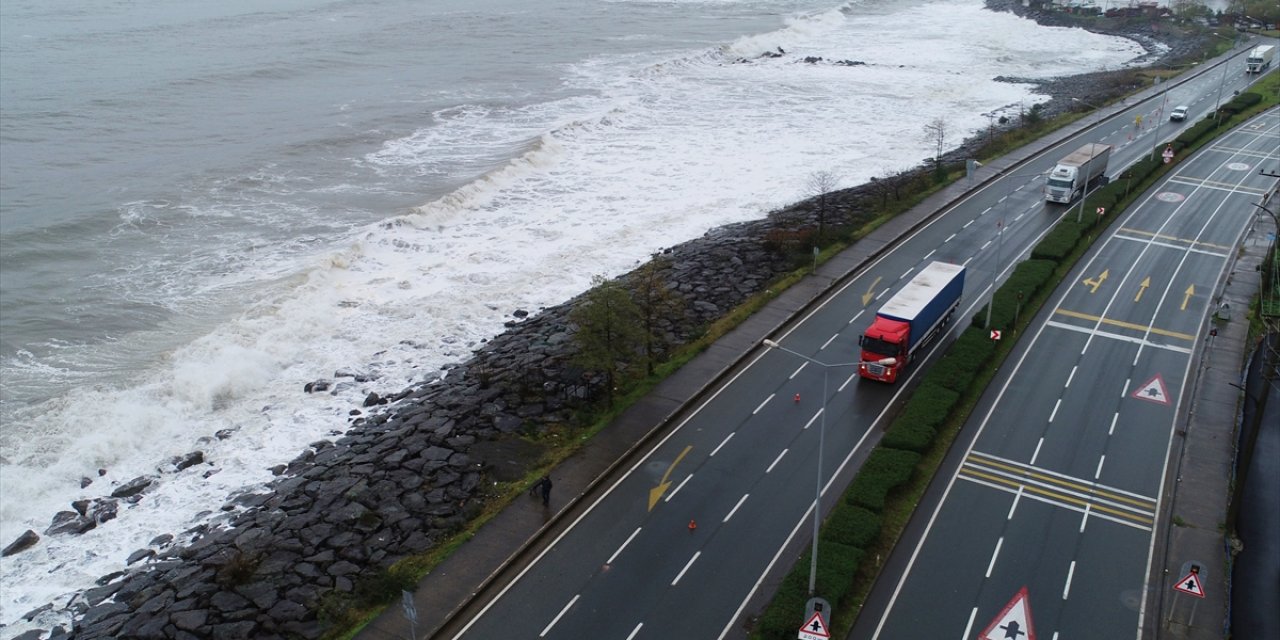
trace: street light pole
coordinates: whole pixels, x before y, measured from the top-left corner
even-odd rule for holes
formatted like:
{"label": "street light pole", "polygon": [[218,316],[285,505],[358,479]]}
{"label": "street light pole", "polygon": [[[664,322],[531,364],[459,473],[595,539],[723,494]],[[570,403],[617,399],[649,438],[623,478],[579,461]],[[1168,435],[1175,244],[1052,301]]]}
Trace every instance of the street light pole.
{"label": "street light pole", "polygon": [[828,364],[782,346],[773,340],[765,339],[762,343],[768,348],[785,352],[823,368],[823,387],[822,406],[820,410],[820,421],[818,458],[816,462],[817,475],[813,508],[814,513],[810,571],[808,589],[811,598],[815,594],[819,531],[820,527],[820,505],[822,485],[822,461],[825,443],[825,421],[829,373],[830,369],[836,367],[859,366],[865,364],[876,364],[891,366],[896,363],[896,358],[887,358],[876,361],[863,361]]}

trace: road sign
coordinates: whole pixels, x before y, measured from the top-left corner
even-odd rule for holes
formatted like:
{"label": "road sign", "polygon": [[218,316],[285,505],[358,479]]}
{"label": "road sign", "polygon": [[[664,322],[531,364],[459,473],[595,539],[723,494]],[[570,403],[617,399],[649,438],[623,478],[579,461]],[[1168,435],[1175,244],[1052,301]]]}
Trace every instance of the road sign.
{"label": "road sign", "polygon": [[1027,589],[1024,585],[984,631],[978,636],[979,640],[1036,640],[1030,607],[1027,601]]}
{"label": "road sign", "polygon": [[1174,156],[1174,152],[1171,147],[1171,145],[1167,145],[1165,150],[1162,153],[1162,157],[1165,164],[1169,164]]}
{"label": "road sign", "polygon": [[990,339],[994,341],[999,341],[1001,338],[1001,330],[990,330]]}
{"label": "road sign", "polygon": [[1197,573],[1193,571],[1176,583],[1174,589],[1177,591],[1190,594],[1204,599],[1205,594]]}
{"label": "road sign", "polygon": [[1131,393],[1131,397],[1157,403],[1164,405],[1170,405],[1170,399],[1166,386],[1160,374],[1157,375],[1144,384],[1137,388]]}
{"label": "road sign", "polygon": [[822,617],[822,611],[815,611],[805,624],[800,629],[798,635],[798,640],[830,640],[830,635],[827,627]]}
{"label": "road sign", "polygon": [[1105,207],[1097,207],[1096,212],[1097,215],[1102,216],[1105,214]]}

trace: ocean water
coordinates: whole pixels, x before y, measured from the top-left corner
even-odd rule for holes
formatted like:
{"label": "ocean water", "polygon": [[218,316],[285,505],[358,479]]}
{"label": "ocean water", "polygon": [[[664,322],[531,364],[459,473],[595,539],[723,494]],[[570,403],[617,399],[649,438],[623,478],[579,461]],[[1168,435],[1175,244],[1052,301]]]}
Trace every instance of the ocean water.
{"label": "ocean water", "polygon": [[[917,164],[932,153],[922,125],[943,117],[956,142],[989,124],[988,114],[1013,114],[1042,99],[1029,86],[994,82],[995,76],[1050,77],[1123,66],[1144,53],[1134,41],[1036,24],[983,9],[981,0],[665,0],[229,0],[213,3],[190,0],[0,0],[0,546],[31,528],[43,537],[35,548],[0,561],[0,624],[47,602],[62,604],[153,538],[204,523],[234,492],[270,481],[270,466],[290,460],[310,442],[341,432],[367,392],[387,394],[438,376],[445,365],[464,360],[519,309],[535,311],[585,291],[593,275],[624,273],[661,248],[801,199],[813,171],[830,171],[844,187]],[[157,476],[156,485],[118,517],[81,536],[43,536],[53,515],[142,474]],[[304,394],[303,385],[351,372],[336,393]],[[206,463],[175,473],[171,458],[203,450]]]}

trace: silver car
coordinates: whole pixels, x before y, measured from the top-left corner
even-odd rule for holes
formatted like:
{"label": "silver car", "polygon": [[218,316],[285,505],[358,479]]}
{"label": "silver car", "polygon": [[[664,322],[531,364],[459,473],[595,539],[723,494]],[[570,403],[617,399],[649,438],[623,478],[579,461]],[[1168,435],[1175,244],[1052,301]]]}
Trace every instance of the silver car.
{"label": "silver car", "polygon": [[1174,107],[1170,115],[1170,121],[1184,121],[1188,114],[1189,107],[1184,105]]}

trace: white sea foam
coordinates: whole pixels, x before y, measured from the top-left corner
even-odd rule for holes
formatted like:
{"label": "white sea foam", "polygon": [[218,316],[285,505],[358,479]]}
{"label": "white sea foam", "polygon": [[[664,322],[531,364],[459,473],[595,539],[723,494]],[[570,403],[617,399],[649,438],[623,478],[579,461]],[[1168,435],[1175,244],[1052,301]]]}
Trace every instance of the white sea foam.
{"label": "white sea foam", "polygon": [[[985,113],[1041,99],[1024,86],[994,82],[994,76],[1051,76],[1116,66],[1142,53],[1134,43],[1066,29],[1045,29],[970,1],[845,6],[791,17],[779,29],[695,50],[600,54],[563,68],[565,87],[552,98],[529,104],[464,104],[433,110],[421,129],[391,139],[350,163],[423,179],[425,193],[442,183],[462,185],[389,219],[363,225],[324,220],[322,209],[299,199],[360,189],[343,179],[306,193],[271,162],[199,197],[134,199],[123,211],[116,233],[128,234],[176,215],[199,222],[182,233],[216,229],[230,240],[174,268],[152,300],[174,310],[161,327],[100,346],[102,363],[157,342],[164,357],[115,377],[73,376],[46,362],[31,362],[28,375],[60,376],[67,388],[50,401],[19,412],[4,432],[0,543],[30,528],[40,531],[74,499],[99,497],[136,475],[155,474],[159,482],[116,519],[82,536],[45,536],[34,549],[0,561],[0,581],[24,586],[0,594],[0,618],[6,621],[123,566],[124,558],[159,534],[181,532],[215,514],[231,494],[270,481],[269,467],[290,460],[310,442],[344,430],[350,410],[370,391],[388,394],[435,376],[500,331],[514,309],[538,310],[585,291],[594,274],[617,275],[659,249],[723,224],[755,218],[801,197],[813,170],[832,171],[844,187],[921,162],[932,151],[920,127],[931,118],[946,118],[956,138],[987,126]],[[368,373],[371,383],[342,378],[336,393],[302,394],[304,384],[342,371]],[[166,461],[198,448],[208,463],[176,474]],[[258,230],[290,224],[295,232],[270,243]],[[166,345],[164,335],[185,335],[213,319],[197,339]],[[841,59],[866,63],[857,67],[830,64]],[[784,58],[760,57],[783,48]]]}

